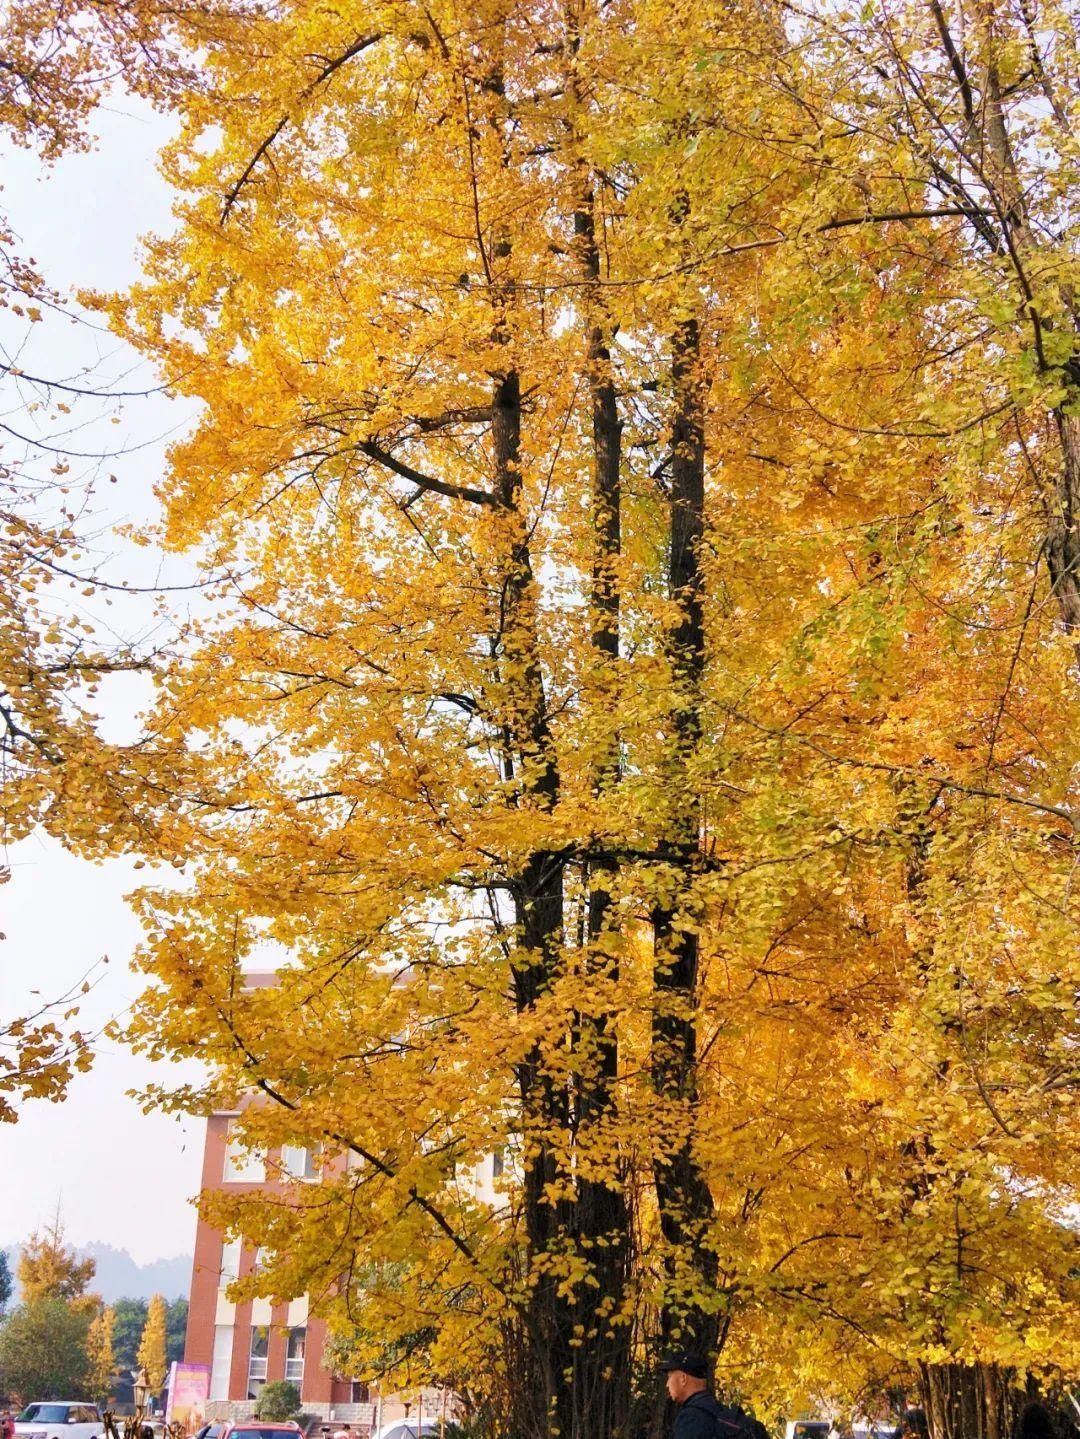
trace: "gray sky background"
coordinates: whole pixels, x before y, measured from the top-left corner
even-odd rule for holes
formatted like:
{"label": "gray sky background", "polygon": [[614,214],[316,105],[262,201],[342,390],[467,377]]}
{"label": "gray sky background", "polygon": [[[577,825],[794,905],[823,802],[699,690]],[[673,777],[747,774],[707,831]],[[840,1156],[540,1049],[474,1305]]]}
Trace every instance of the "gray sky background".
{"label": "gray sky background", "polygon": [[[65,1104],[24,1104],[17,1125],[0,1126],[0,1244],[17,1243],[53,1217],[59,1200],[68,1238],[78,1244],[99,1240],[129,1250],[139,1263],[192,1251],[204,1121],[143,1114],[125,1092],[152,1079],[170,1081],[170,1067],[138,1060],[119,1046],[103,1044],[92,1073],[76,1077]],[[123,289],[138,274],[138,236],[170,228],[169,193],[155,170],[155,153],[168,134],[168,121],[121,97],[100,112],[96,152],[66,158],[48,172],[26,152],[0,151],[3,206],[20,238],[20,251],[35,258],[48,281],[58,288]],[[119,860],[97,865],[75,859],[45,835],[0,850],[13,878],[0,892],[0,1014],[12,1015],[33,1006],[33,989],[46,998],[65,992],[106,955],[110,958],[80,1013],[79,1025],[91,1029],[124,1012],[144,983],[128,966],[140,932],[123,898],[151,873]],[[119,425],[98,417],[70,437],[72,447],[88,451],[128,450],[127,454],[73,468],[73,478],[98,476],[93,521],[109,578],[147,584],[186,578],[182,563],[124,547],[108,535],[109,524],[153,516],[153,484],[163,468],[165,443],[191,419],[181,406],[157,396],[126,402]],[[18,361],[25,371],[80,383],[79,370],[96,365],[95,383],[133,390],[155,382],[137,358],[101,329],[53,317],[34,328]],[[118,682],[107,691],[101,705],[114,736],[124,737],[145,693],[139,680]],[[146,635],[152,623],[148,602],[121,597],[107,610],[94,611],[121,635]],[[17,412],[10,388],[4,388],[1,419],[17,429],[46,422]],[[100,409],[91,403],[75,409],[76,424]],[[5,435],[5,458],[19,450]]]}

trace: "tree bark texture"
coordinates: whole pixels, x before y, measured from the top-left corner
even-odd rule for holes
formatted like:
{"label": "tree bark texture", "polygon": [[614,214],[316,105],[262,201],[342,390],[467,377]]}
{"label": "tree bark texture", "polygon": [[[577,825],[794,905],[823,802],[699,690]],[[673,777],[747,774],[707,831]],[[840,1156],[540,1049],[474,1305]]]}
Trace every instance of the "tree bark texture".
{"label": "tree bark texture", "polygon": [[1046,558],[1054,594],[1058,604],[1064,629],[1076,639],[1080,663],[1080,415],[1064,413],[1060,408],[1055,415],[1061,446],[1061,462],[1056,493],[1047,526]]}
{"label": "tree bark texture", "polygon": [[[674,893],[653,909],[655,1008],[652,1035],[653,1084],[660,1096],[680,1102],[687,1114],[686,1131],[680,1143],[653,1166],[662,1232],[669,1252],[669,1297],[662,1314],[663,1338],[690,1345],[708,1354],[717,1342],[719,1323],[715,1307],[701,1304],[699,1295],[716,1287],[717,1261],[708,1231],[715,1212],[711,1192],[691,1149],[690,1120],[697,1096],[697,998],[699,951],[697,935],[679,924],[678,911],[683,879],[694,866],[699,847],[699,804],[688,794],[664,843]],[[681,322],[673,339],[672,368],[674,403],[669,586],[678,614],[666,641],[676,696],[673,718],[678,766],[692,754],[701,736],[701,690],[705,661],[701,544],[704,531],[704,485],[705,463],[704,398],[700,375],[700,328],[695,318]],[[683,1256],[683,1273],[676,1263],[676,1255]]]}
{"label": "tree bark texture", "polygon": [[1016,1388],[1013,1373],[991,1364],[952,1364],[920,1365],[920,1388],[929,1427],[931,1439],[1011,1439],[1018,1413],[1024,1399],[1023,1393]]}
{"label": "tree bark texture", "polygon": [[[561,1439],[589,1439],[623,1432],[629,1405],[628,1330],[610,1320],[619,1314],[629,1271],[629,1220],[622,1188],[606,1179],[575,1178],[572,1185],[556,1152],[555,1139],[578,1138],[610,1109],[617,1068],[614,1036],[587,1034],[579,1019],[567,1035],[579,1052],[572,1084],[557,1082],[548,1072],[538,1045],[526,1055],[517,1072],[525,1141],[523,1201],[529,1262],[541,1261],[538,1281],[528,1291],[525,1319],[525,1351],[515,1432],[543,1439],[557,1433]],[[505,723],[516,776],[529,803],[549,811],[559,799],[558,763],[548,721],[536,626],[535,593],[520,473],[521,385],[513,371],[498,381],[493,397],[492,434],[496,489],[507,528],[502,594],[500,650],[508,677]],[[565,856],[538,849],[512,880],[515,925],[524,960],[512,972],[517,1011],[528,1012],[559,977],[565,954]],[[597,1283],[560,1293],[561,1279],[543,1267],[543,1257],[567,1246],[587,1249]]]}

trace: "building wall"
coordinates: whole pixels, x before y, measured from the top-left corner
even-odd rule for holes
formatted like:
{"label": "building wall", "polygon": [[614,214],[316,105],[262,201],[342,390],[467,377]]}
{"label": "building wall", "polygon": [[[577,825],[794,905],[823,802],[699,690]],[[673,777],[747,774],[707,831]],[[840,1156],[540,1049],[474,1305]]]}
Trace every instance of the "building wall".
{"label": "building wall", "polygon": [[[197,1226],[184,1361],[211,1367],[209,1418],[251,1418],[254,1406],[249,1385],[252,1328],[265,1325],[269,1329],[265,1370],[265,1382],[287,1377],[287,1331],[304,1327],[305,1351],[300,1391],[305,1411],[364,1429],[372,1423],[388,1422],[406,1415],[453,1414],[453,1397],[438,1390],[406,1396],[367,1394],[347,1379],[334,1376],[322,1363],[326,1334],[326,1322],[309,1316],[306,1297],[272,1307],[267,1299],[234,1304],[226,1298],[225,1288],[234,1271],[239,1276],[251,1274],[256,1253],[246,1244],[228,1255],[231,1272],[223,1275],[223,1236],[200,1217]],[[226,1172],[229,1124],[235,1113],[220,1112],[207,1120],[201,1181],[203,1191],[227,1187],[235,1192],[281,1189],[280,1181],[264,1172],[242,1179]],[[478,1198],[494,1205],[500,1202],[496,1182],[504,1164],[501,1152],[480,1162],[471,1178]],[[245,988],[261,988],[276,981],[272,971],[245,975]],[[276,1152],[270,1156],[272,1173],[283,1157]]]}
{"label": "building wall", "polygon": [[[288,1334],[292,1329],[305,1329],[303,1374],[299,1384],[304,1411],[319,1417],[349,1423],[363,1434],[374,1425],[420,1411],[427,1416],[449,1411],[447,1397],[436,1391],[404,1396],[370,1394],[348,1379],[335,1376],[321,1362],[327,1335],[325,1322],[309,1315],[306,1297],[273,1306],[265,1298],[234,1304],[225,1296],[233,1265],[239,1278],[252,1273],[256,1252],[246,1244],[230,1252],[222,1236],[200,1216],[197,1226],[184,1356],[185,1362],[206,1365],[212,1370],[208,1419],[251,1418],[255,1407],[249,1383],[253,1328],[268,1326],[265,1382],[286,1378]],[[237,1192],[280,1188],[277,1178],[236,1179],[226,1176],[229,1122],[236,1115],[222,1112],[207,1119],[201,1180],[202,1190],[227,1188]],[[281,1160],[276,1153],[271,1157],[271,1168]],[[231,1268],[222,1272],[227,1259]]]}

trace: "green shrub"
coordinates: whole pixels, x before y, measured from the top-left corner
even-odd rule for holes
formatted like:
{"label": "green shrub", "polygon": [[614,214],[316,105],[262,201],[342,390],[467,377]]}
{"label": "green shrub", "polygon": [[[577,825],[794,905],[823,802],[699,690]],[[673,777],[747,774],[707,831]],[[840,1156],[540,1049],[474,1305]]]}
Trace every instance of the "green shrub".
{"label": "green shrub", "polygon": [[302,1402],[299,1391],[296,1385],[288,1381],[278,1380],[265,1384],[258,1395],[255,1408],[255,1417],[261,1421],[276,1422],[291,1419],[300,1411]]}

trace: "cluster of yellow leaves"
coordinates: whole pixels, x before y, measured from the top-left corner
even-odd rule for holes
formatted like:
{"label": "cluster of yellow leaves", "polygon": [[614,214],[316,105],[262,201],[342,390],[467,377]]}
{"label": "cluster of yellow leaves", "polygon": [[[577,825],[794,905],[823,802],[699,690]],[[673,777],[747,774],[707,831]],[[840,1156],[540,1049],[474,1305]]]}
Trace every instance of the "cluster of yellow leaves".
{"label": "cluster of yellow leaves", "polygon": [[81,1260],[64,1243],[62,1228],[58,1220],[42,1233],[34,1233],[20,1252],[17,1267],[17,1275],[22,1303],[30,1304],[46,1299],[59,1299],[69,1304],[77,1311],[90,1316],[101,1306],[100,1296],[85,1291],[94,1275],[97,1266],[92,1258]]}
{"label": "cluster of yellow leaves", "polygon": [[87,1337],[87,1352],[88,1366],[87,1383],[91,1394],[100,1401],[108,1398],[113,1387],[116,1364],[113,1345],[115,1321],[115,1314],[112,1306],[104,1306],[91,1322]]}

